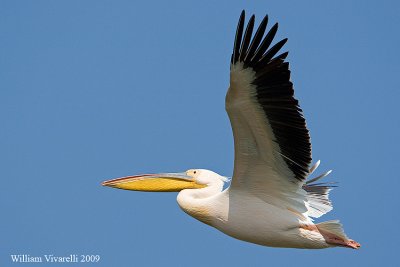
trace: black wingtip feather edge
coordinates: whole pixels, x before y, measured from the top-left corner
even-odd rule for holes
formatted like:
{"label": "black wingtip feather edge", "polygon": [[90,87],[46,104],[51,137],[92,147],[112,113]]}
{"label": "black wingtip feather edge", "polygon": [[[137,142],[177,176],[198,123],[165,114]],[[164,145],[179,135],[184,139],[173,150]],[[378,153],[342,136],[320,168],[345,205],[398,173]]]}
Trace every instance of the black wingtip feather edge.
{"label": "black wingtip feather edge", "polygon": [[251,60],[254,62],[256,62],[260,59],[271,44],[276,33],[278,29],[278,23],[275,23],[271,28],[264,38],[260,46],[258,47],[256,52],[255,53],[255,54]]}
{"label": "black wingtip feather edge", "polygon": [[239,61],[243,61],[246,56],[247,52],[248,52],[248,48],[250,44],[251,39],[253,30],[254,29],[255,15],[252,15],[247,25],[240,50]]}
{"label": "black wingtip feather edge", "polygon": [[[256,98],[259,104],[263,109],[266,117],[269,121],[277,142],[283,154],[283,159],[296,178],[301,181],[305,180],[311,161],[311,146],[309,133],[301,109],[298,105],[298,101],[294,97],[293,85],[290,81],[290,73],[288,63],[285,62],[288,52],[275,56],[288,40],[286,38],[280,41],[270,48],[269,48],[276,34],[278,27],[278,23],[272,26],[268,33],[264,36],[264,22],[266,27],[265,16],[252,40],[251,35],[254,25],[254,14],[249,21],[244,37],[242,38],[244,27],[245,14],[242,10],[236,33],[234,47],[231,62],[233,64],[244,61],[244,68],[252,68],[256,73],[256,79],[252,82],[256,87],[257,94]],[[294,112],[285,112],[289,108]],[[277,87],[280,87],[280,91],[277,91]]]}
{"label": "black wingtip feather edge", "polygon": [[244,9],[241,13],[238,23],[236,31],[234,45],[232,57],[231,62],[233,64],[238,61],[240,52],[241,43],[244,25],[245,15],[245,11]]}
{"label": "black wingtip feather edge", "polygon": [[266,52],[259,61],[260,62],[257,62],[255,66],[256,68],[260,66],[262,66],[268,64],[271,60],[279,51],[284,45],[287,41],[289,39],[285,38],[277,43]]}
{"label": "black wingtip feather edge", "polygon": [[256,51],[259,46],[266,29],[268,22],[268,15],[266,15],[260,24],[250,44],[248,51],[245,56],[244,61],[246,63],[250,62],[250,61],[253,57]]}

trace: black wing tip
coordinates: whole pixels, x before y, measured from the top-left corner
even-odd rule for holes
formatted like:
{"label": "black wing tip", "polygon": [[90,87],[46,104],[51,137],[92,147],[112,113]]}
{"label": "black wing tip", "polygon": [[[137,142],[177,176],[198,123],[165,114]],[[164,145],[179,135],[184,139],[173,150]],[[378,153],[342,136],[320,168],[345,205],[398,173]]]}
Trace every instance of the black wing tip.
{"label": "black wing tip", "polygon": [[246,15],[245,10],[242,10],[240,17],[239,16],[238,26],[239,28],[239,25],[244,24],[244,22]]}
{"label": "black wing tip", "polygon": [[[235,37],[234,50],[231,59],[231,63],[234,64],[240,62],[245,62],[246,67],[254,67],[255,65],[259,65],[260,61],[263,59],[262,65],[268,64],[272,57],[265,61],[265,56],[272,49],[268,49],[270,46],[273,39],[274,38],[279,26],[277,21],[270,29],[267,34],[264,34],[264,31],[268,23],[269,17],[267,13],[262,20],[258,26],[257,31],[264,28],[263,33],[259,41],[255,43],[255,47],[252,47],[255,38],[257,38],[257,33],[253,36],[251,36],[254,27],[255,19],[255,14],[251,15],[251,16],[247,23],[246,31],[244,31],[245,25],[245,10],[243,9],[240,15]],[[288,40],[288,38],[284,38],[284,39],[275,44],[272,48],[280,47],[278,48],[272,56],[276,54]],[[266,38],[271,39],[264,43]],[[243,37],[243,30],[245,35]],[[266,47],[260,47],[264,45]]]}
{"label": "black wing tip", "polygon": [[[278,60],[284,61],[287,57],[289,55],[289,51],[286,51],[277,56],[272,59],[271,61]],[[288,63],[287,61],[286,63]]]}
{"label": "black wing tip", "polygon": [[277,52],[281,49],[280,48],[281,48],[285,45],[288,40],[288,38],[285,38],[281,40],[275,44],[272,48],[276,46],[278,47],[279,45],[280,47],[278,51]]}
{"label": "black wing tip", "polygon": [[231,64],[233,64],[237,62],[239,58],[240,50],[242,39],[244,25],[245,15],[245,10],[242,10],[241,14],[239,18],[236,30],[233,52],[231,58]]}
{"label": "black wing tip", "polygon": [[261,23],[264,23],[262,22],[266,21],[268,22],[269,17],[268,14],[266,14],[263,19]]}
{"label": "black wing tip", "polygon": [[249,51],[249,47],[254,37],[252,38],[253,31],[254,29],[255,15],[252,15],[249,20],[247,24],[245,32],[241,43],[239,55],[239,59],[238,60],[239,62],[244,61],[245,58]]}

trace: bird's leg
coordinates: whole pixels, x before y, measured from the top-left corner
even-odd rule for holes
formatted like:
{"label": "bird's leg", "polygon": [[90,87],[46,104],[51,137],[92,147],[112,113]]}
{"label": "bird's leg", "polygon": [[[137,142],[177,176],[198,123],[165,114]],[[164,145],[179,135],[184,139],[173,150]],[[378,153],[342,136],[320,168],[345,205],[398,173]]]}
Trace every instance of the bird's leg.
{"label": "bird's leg", "polygon": [[350,248],[357,249],[361,247],[359,243],[355,241],[350,239],[346,239],[346,240],[339,236],[333,233],[321,229],[316,225],[302,225],[301,228],[306,230],[311,231],[319,232],[325,240],[326,243],[338,246],[348,247]]}
{"label": "bird's leg", "polygon": [[361,245],[357,242],[353,240],[349,239],[345,240],[342,238],[334,234],[323,231],[320,231],[321,234],[325,240],[328,244],[332,244],[334,245],[347,247],[351,248],[356,249],[360,248]]}
{"label": "bird's leg", "polygon": [[361,245],[357,242],[353,240],[349,239],[344,239],[341,237],[340,237],[337,235],[327,231],[322,230],[317,227],[318,230],[323,237],[325,239],[326,243],[339,246],[347,247],[355,249],[357,249],[361,247]]}

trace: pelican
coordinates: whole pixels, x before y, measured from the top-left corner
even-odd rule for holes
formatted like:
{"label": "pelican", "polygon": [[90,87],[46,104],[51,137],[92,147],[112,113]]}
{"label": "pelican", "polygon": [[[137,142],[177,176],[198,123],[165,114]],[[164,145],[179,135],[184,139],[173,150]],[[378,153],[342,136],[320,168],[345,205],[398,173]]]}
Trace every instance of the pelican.
{"label": "pelican", "polygon": [[311,148],[310,137],[302,111],[294,95],[293,85],[290,79],[289,63],[285,61],[288,51],[277,55],[288,39],[284,39],[270,46],[279,26],[276,22],[264,36],[269,16],[264,17],[257,30],[253,36],[255,16],[251,16],[245,29],[245,14],[244,9],[240,16],[236,32],[230,67],[230,85],[226,95],[225,107],[231,123],[234,140],[234,168],[230,186],[224,190],[224,185],[228,178],[206,169],[191,169],[181,173],[142,174],[104,181],[102,185],[126,190],[160,192],[179,192],[176,200],[183,211],[196,219],[217,229],[233,238],[265,246],[291,248],[318,249],[334,247],[344,247],[358,249],[360,244],[348,238],[344,232],[341,223],[337,220],[314,223],[312,218],[318,218],[333,209],[328,196],[333,184],[318,181],[328,175],[330,171],[310,179],[311,175],[319,165],[319,161],[311,167]]}

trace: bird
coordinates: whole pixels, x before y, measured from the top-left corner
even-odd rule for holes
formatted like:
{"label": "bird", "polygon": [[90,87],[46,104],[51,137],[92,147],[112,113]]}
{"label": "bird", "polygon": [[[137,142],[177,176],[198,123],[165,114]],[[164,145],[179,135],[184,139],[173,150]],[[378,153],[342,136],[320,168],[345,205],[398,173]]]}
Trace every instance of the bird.
{"label": "bird", "polygon": [[[287,37],[271,46],[278,29],[277,22],[267,32],[268,14],[263,18],[254,34],[255,15],[251,16],[245,28],[245,11],[242,10],[236,30],[230,65],[230,83],[225,100],[225,108],[228,114],[232,128],[234,144],[234,164],[233,175],[231,179],[206,169],[190,169],[184,172],[133,175],[105,181],[101,185],[119,189],[155,192],[178,192],[177,199],[178,204],[183,211],[198,220],[236,239],[264,246],[285,248],[318,249],[335,247],[360,248],[359,243],[347,237],[339,220],[331,220],[314,224],[314,220],[332,210],[332,204],[328,197],[335,184],[319,181],[331,173],[329,171],[310,179],[310,177],[320,164],[320,160],[311,166],[312,160],[310,136],[302,110],[294,94],[294,87],[290,77],[289,64],[286,60],[288,52],[278,54],[286,42]],[[230,182],[229,186],[223,186]]]}

